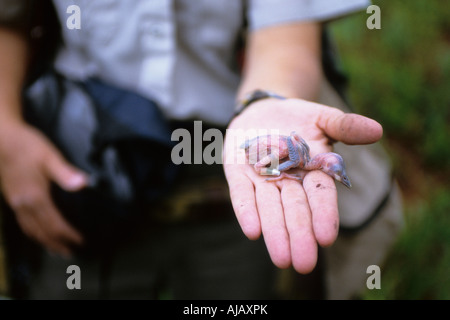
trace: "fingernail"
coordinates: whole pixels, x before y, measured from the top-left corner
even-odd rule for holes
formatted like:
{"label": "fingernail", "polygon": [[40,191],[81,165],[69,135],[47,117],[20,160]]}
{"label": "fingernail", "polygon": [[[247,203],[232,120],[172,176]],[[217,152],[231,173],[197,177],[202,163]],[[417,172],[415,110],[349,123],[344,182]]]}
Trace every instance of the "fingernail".
{"label": "fingernail", "polygon": [[82,174],[75,174],[70,177],[67,182],[66,187],[71,190],[75,190],[80,188],[86,185],[88,180],[86,176]]}

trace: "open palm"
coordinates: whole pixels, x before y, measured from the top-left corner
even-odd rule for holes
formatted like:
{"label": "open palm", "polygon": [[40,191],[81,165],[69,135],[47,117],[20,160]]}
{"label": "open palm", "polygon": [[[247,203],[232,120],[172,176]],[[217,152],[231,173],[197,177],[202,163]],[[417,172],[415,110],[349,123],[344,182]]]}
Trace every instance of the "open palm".
{"label": "open palm", "polygon": [[[299,273],[307,273],[313,270],[317,261],[318,244],[325,247],[332,245],[338,235],[339,219],[336,188],[333,179],[321,171],[313,171],[303,172],[299,169],[293,169],[293,173],[300,173],[304,178],[302,182],[289,179],[273,182],[266,181],[264,176],[257,174],[251,165],[237,161],[244,151],[238,147],[248,137],[242,136],[236,141],[227,134],[224,151],[224,169],[229,186],[231,199],[236,216],[245,235],[251,239],[258,239],[262,233],[268,250],[274,264],[281,268],[286,268],[292,265]],[[317,154],[331,151],[333,142],[338,141],[348,144],[367,144],[376,142],[382,135],[382,127],[375,121],[357,114],[346,114],[337,109],[299,99],[278,100],[274,99],[267,99],[253,103],[240,115],[231,122],[228,129],[239,130],[246,132],[263,129],[278,130],[280,134],[289,135],[291,131],[296,131],[310,146],[312,157]]]}

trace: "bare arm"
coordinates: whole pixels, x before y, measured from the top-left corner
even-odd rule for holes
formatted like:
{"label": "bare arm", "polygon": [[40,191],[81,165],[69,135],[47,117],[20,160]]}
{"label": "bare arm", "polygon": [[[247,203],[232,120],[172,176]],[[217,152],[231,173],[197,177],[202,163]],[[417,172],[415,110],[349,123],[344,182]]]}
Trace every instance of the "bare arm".
{"label": "bare arm", "polygon": [[238,94],[238,100],[243,98],[245,94],[255,89],[267,89],[288,97],[302,98],[308,100],[316,100],[322,72],[321,72],[320,38],[321,26],[317,23],[298,23],[266,28],[250,33],[246,50],[244,76]]}
{"label": "bare arm", "polygon": [[17,33],[4,29],[0,29],[0,70],[2,70],[0,77],[0,128],[7,126],[12,122],[16,123],[21,121],[20,108],[20,94],[23,84],[28,63],[27,51],[27,44],[24,38]]}

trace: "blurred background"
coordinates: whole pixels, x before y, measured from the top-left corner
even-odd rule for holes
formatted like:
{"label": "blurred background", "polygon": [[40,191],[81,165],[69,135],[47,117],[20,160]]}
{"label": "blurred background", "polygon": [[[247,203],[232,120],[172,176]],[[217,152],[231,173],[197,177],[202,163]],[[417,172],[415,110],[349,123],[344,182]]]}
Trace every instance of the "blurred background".
{"label": "blurred background", "polygon": [[404,195],[405,217],[405,228],[385,264],[381,268],[381,290],[367,290],[363,297],[367,299],[450,299],[450,4],[446,1],[428,1],[416,0],[400,1],[376,0],[372,3],[381,8],[381,30],[366,28],[366,21],[370,14],[362,13],[331,23],[330,28],[339,52],[342,66],[349,78],[349,97],[356,111],[380,121],[384,128],[383,144],[392,157],[395,173]]}
{"label": "blurred background", "polygon": [[[366,20],[370,15],[363,12],[332,23],[330,29],[340,54],[342,67],[349,77],[349,97],[356,111],[380,121],[384,128],[383,143],[392,158],[396,176],[403,192],[405,209],[405,227],[385,264],[381,268],[381,290],[367,290],[361,298],[368,299],[450,299],[450,78],[450,7],[447,1],[430,1],[416,0],[400,1],[374,0],[373,3],[381,8],[381,29],[368,30]],[[0,249],[0,297],[6,293],[5,272]]]}

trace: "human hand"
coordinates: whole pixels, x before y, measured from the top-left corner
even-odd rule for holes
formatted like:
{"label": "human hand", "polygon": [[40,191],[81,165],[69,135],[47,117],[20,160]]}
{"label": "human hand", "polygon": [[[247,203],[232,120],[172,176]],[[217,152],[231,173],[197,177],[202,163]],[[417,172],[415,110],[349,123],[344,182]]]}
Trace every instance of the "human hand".
{"label": "human hand", "polygon": [[[291,173],[300,173],[304,178],[302,182],[289,179],[272,182],[266,181],[267,176],[258,175],[250,164],[239,164],[237,159],[242,157],[243,150],[238,147],[247,137],[242,136],[240,141],[232,141],[227,133],[224,149],[224,168],[229,186],[231,199],[236,216],[245,235],[251,239],[258,239],[262,233],[270,256],[275,265],[284,269],[291,265],[300,273],[308,273],[314,269],[317,261],[318,244],[324,247],[332,245],[337,237],[339,226],[339,219],[336,187],[332,178],[321,171],[303,171],[295,168]],[[317,154],[331,151],[333,142],[338,141],[353,145],[374,143],[382,137],[382,126],[375,121],[357,114],[347,114],[337,109],[299,99],[289,99],[285,100],[265,99],[253,103],[240,115],[231,122],[228,129],[256,130],[260,129],[279,130],[280,134],[289,135],[291,131],[295,131],[306,140],[311,150],[311,158]]]}
{"label": "human hand", "polygon": [[55,206],[50,196],[50,182],[55,182],[66,191],[77,191],[87,186],[87,179],[86,175],[66,162],[56,148],[38,131],[32,127],[22,123],[13,125],[3,126],[0,133],[0,184],[6,200],[14,211],[19,224],[24,233],[41,244],[51,252],[65,256],[70,256],[72,245],[80,245],[83,240],[82,235],[68,223]]}

